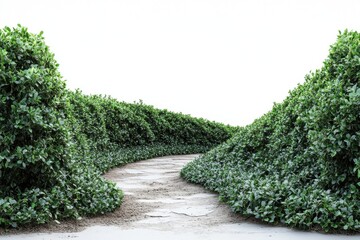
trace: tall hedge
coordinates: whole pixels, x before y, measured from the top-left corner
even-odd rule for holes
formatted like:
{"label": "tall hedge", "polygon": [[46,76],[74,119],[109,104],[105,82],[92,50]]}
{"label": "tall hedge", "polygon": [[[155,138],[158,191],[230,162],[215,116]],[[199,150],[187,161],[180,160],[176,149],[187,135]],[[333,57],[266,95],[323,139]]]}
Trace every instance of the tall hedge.
{"label": "tall hedge", "polygon": [[306,229],[322,229],[326,231],[338,229],[360,231],[360,92],[360,33],[345,31],[339,35],[336,43],[331,46],[329,57],[325,60],[322,68],[306,76],[304,84],[300,85],[280,104],[276,104],[271,111],[242,129],[231,139],[186,166],[181,173],[183,177],[192,182],[199,183],[210,189],[217,191],[222,199],[230,205],[234,211],[245,215],[254,216],[266,222],[287,224],[294,227]]}
{"label": "tall hedge", "polygon": [[116,188],[114,184],[106,181],[99,176],[96,169],[83,160],[77,160],[75,148],[71,143],[72,136],[67,119],[68,106],[67,91],[58,71],[58,65],[49,49],[45,44],[41,33],[37,35],[29,33],[26,28],[20,26],[13,29],[6,27],[0,31],[0,225],[15,227],[19,224],[34,222],[43,223],[53,219],[60,219],[66,217],[77,217],[83,214],[95,214],[111,210],[118,206],[122,197],[122,192]]}
{"label": "tall hedge", "polygon": [[61,81],[61,77],[57,70],[57,65],[48,49],[42,42],[41,35],[37,36],[30,34],[24,28],[12,30],[6,27],[0,34],[0,138],[1,160],[0,165],[2,170],[0,177],[1,191],[23,190],[31,186],[42,188],[50,187],[56,184],[60,170],[65,166],[68,157],[67,144],[68,136],[64,120],[64,111],[66,103],[65,92],[65,84]]}
{"label": "tall hedge", "polygon": [[0,226],[13,227],[23,224],[48,222],[55,219],[74,218],[84,215],[100,214],[114,210],[121,204],[123,193],[115,185],[102,178],[100,174],[115,166],[142,159],[170,154],[178,154],[203,152],[230,137],[236,128],[158,109],[142,104],[127,104],[108,97],[96,96],[87,96],[78,91],[68,91],[58,69],[58,65],[45,43],[42,34],[31,34],[26,28],[19,26],[13,29],[6,27],[0,30]]}
{"label": "tall hedge", "polygon": [[84,156],[90,156],[94,164],[100,172],[104,172],[113,167],[137,160],[166,155],[176,154],[199,153],[205,152],[229,138],[237,129],[237,128],[206,120],[192,117],[188,115],[157,109],[141,102],[132,104],[118,101],[110,97],[106,97],[98,95],[84,95],[80,90],[73,92],[69,92],[68,96],[71,115],[76,123],[72,124],[78,127],[78,132],[77,137],[82,136],[86,143],[80,145],[88,145],[87,151],[83,152]]}

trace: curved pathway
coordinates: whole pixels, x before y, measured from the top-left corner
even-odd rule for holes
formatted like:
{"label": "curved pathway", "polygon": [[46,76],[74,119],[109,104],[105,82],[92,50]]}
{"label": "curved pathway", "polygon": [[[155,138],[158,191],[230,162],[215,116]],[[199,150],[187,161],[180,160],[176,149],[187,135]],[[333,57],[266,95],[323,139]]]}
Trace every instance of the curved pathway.
{"label": "curved pathway", "polygon": [[217,195],[206,190],[202,187],[185,182],[179,175],[181,168],[188,162],[194,159],[198,155],[184,155],[180,156],[167,156],[129,164],[123,167],[116,168],[107,173],[105,177],[117,183],[120,188],[124,190],[125,195],[124,202],[120,208],[113,213],[93,218],[86,218],[76,221],[68,221],[60,223],[51,223],[40,227],[22,229],[20,234],[15,231],[11,231],[0,239],[18,240],[23,239],[30,240],[81,239],[87,240],[96,239],[154,239],[158,240],[165,239],[244,239],[313,239],[336,240],[359,239],[360,236],[331,235],[309,232],[302,232],[283,227],[278,227],[262,224],[250,219],[246,220],[232,213],[228,207],[218,201]]}

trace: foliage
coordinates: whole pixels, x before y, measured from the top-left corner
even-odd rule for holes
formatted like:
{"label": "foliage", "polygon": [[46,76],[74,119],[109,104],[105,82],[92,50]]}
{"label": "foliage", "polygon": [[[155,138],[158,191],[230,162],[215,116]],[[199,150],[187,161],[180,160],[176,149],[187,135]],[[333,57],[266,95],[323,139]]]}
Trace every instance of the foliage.
{"label": "foliage", "polygon": [[234,137],[183,168],[181,174],[186,179],[192,182],[202,184],[212,190],[219,192],[221,199],[228,203],[234,211],[261,219],[266,222],[287,224],[294,227],[306,229],[322,229],[326,231],[338,229],[359,231],[360,227],[360,143],[360,33],[346,31],[339,35],[336,43],[331,46],[329,57],[325,60],[323,68],[306,76],[304,84],[300,85],[280,104],[275,104],[272,110],[250,125],[241,128]]}
{"label": "foliage", "polygon": [[66,217],[77,217],[82,214],[94,214],[111,210],[118,206],[122,197],[122,192],[115,188],[114,184],[108,182],[101,178],[94,167],[85,165],[85,161],[77,161],[74,148],[70,143],[71,136],[68,123],[65,117],[67,110],[67,93],[65,86],[57,69],[58,65],[43,40],[42,34],[36,35],[29,33],[27,29],[20,27],[13,29],[6,27],[0,31],[0,225],[17,227],[17,225],[32,222],[42,223],[50,220]]}
{"label": "foliage", "polygon": [[[137,160],[158,156],[177,154],[196,153],[205,152],[213,147],[229,138],[237,128],[232,127],[202,119],[198,119],[184,114],[170,112],[166,110],[160,110],[141,102],[132,104],[118,101],[109,97],[105,97],[97,95],[87,96],[78,91],[68,93],[70,104],[70,108],[71,116],[74,121],[72,125],[78,127],[72,131],[77,132],[76,136],[84,139],[83,144],[77,144],[83,147],[89,146],[82,151],[83,156],[90,156],[92,162],[100,172],[104,172],[112,167]],[[74,142],[82,140],[78,139]]]}
{"label": "foliage", "polygon": [[133,104],[123,103],[108,97],[83,95],[80,91],[72,92],[66,89],[53,54],[45,44],[41,33],[37,35],[29,33],[26,28],[19,26],[13,29],[6,27],[0,31],[0,226],[9,226],[16,227],[21,224],[32,223],[44,223],[54,219],[76,218],[82,215],[92,215],[111,211],[120,205],[123,194],[115,185],[102,178],[100,173],[120,164],[162,155],[204,152],[210,148],[228,138],[237,129],[225,125],[153,108],[143,104]]}

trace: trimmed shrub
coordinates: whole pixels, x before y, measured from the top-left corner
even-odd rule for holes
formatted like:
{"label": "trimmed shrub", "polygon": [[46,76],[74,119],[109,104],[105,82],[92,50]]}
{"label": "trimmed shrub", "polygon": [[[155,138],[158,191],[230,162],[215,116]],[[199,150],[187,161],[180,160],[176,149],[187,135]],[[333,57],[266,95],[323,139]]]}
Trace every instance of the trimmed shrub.
{"label": "trimmed shrub", "polygon": [[[77,126],[77,133],[75,142],[79,141],[86,141],[78,145],[83,147],[88,145],[88,148],[82,152],[83,157],[90,157],[93,163],[100,172],[104,172],[112,167],[139,160],[160,156],[175,154],[202,153],[207,151],[230,137],[237,128],[193,117],[179,113],[175,113],[165,110],[160,110],[148,105],[142,103],[136,103],[132,104],[118,101],[112,98],[95,95],[89,96],[83,95],[80,90],[68,93],[70,104],[70,114],[74,120],[73,126]],[[82,140],[78,138],[82,136]]]}
{"label": "trimmed shrub", "polygon": [[64,111],[66,103],[65,92],[65,84],[61,81],[61,77],[57,70],[57,64],[41,39],[41,35],[37,36],[30,34],[23,28],[12,30],[6,27],[0,34],[0,77],[1,81],[0,96],[0,142],[1,156],[0,160],[1,174],[0,178],[1,190],[6,192],[21,191],[31,186],[42,188],[47,188],[56,184],[60,170],[65,166],[68,155],[66,144],[68,138],[64,118]]}
{"label": "trimmed shrub", "polygon": [[283,223],[293,227],[305,229],[321,229],[327,231],[336,229],[359,231],[360,227],[360,179],[360,60],[360,33],[346,31],[339,35],[336,43],[331,46],[329,57],[325,60],[322,68],[306,76],[304,84],[300,85],[280,104],[275,104],[272,110],[253,123],[240,129],[234,137],[183,168],[181,174],[188,181],[202,184],[206,187],[219,193],[222,200],[228,203],[235,212],[255,217],[269,223]]}
{"label": "trimmed shrub", "polygon": [[53,219],[60,219],[66,217],[77,217],[82,214],[95,214],[112,210],[120,204],[122,193],[115,185],[106,181],[99,176],[96,169],[84,161],[76,159],[74,148],[71,144],[71,134],[66,116],[67,112],[67,93],[65,86],[57,69],[58,65],[49,49],[45,44],[41,33],[37,35],[29,33],[26,28],[20,27],[12,29],[6,27],[0,31],[0,195],[0,225],[16,227],[18,225],[32,222],[43,223]]}

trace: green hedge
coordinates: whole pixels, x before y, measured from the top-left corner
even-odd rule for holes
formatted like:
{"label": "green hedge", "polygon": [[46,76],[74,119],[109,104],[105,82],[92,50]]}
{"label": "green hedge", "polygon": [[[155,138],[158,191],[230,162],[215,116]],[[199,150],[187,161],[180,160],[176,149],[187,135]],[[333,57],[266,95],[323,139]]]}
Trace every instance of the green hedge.
{"label": "green hedge", "polygon": [[244,127],[231,139],[184,167],[180,175],[189,181],[202,184],[206,187],[219,193],[222,200],[228,203],[234,211],[245,215],[254,216],[266,222],[287,224],[294,227],[306,229],[322,229],[326,231],[337,229],[359,231],[360,227],[360,143],[360,33],[346,31],[339,35],[336,43],[331,46],[329,57],[325,60],[322,68],[306,76],[306,82],[290,92],[289,96],[280,104],[275,104],[272,110],[250,125]]}
{"label": "green hedge", "polygon": [[95,214],[105,212],[113,209],[119,205],[122,197],[122,192],[115,188],[114,184],[106,181],[99,175],[95,167],[76,157],[76,148],[71,144],[72,134],[69,130],[69,123],[66,118],[68,107],[67,91],[58,71],[58,65],[43,40],[42,34],[36,35],[28,33],[27,29],[20,27],[12,29],[6,27],[0,31],[0,225],[15,227],[19,224],[34,222],[43,223],[53,219],[60,219],[66,217],[77,217],[84,214]]}
{"label": "green hedge", "polygon": [[93,163],[101,172],[107,171],[111,167],[134,161],[151,157],[168,155],[173,154],[202,153],[207,151],[229,138],[238,128],[232,127],[202,119],[194,118],[188,115],[170,112],[166,110],[160,110],[141,102],[132,104],[118,101],[109,97],[105,97],[97,95],[88,96],[81,93],[81,91],[68,92],[70,110],[69,119],[74,120],[72,125],[78,128],[72,132],[77,132],[74,142],[83,141],[83,144],[76,144],[84,148],[82,152],[83,156],[90,156]]}
{"label": "green hedge", "polygon": [[74,218],[84,215],[92,215],[112,211],[121,204],[123,194],[115,185],[102,178],[100,174],[115,166],[142,159],[165,155],[203,152],[230,137],[237,129],[225,125],[153,108],[143,104],[132,104],[124,103],[108,97],[83,95],[80,91],[73,92],[66,89],[53,54],[45,44],[42,34],[30,34],[25,27],[19,26],[13,29],[6,27],[0,30],[0,225],[5,227],[31,223],[44,223],[55,219]]}

